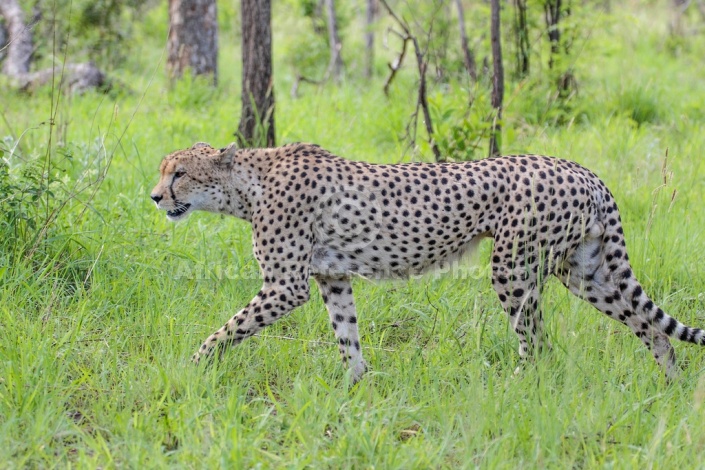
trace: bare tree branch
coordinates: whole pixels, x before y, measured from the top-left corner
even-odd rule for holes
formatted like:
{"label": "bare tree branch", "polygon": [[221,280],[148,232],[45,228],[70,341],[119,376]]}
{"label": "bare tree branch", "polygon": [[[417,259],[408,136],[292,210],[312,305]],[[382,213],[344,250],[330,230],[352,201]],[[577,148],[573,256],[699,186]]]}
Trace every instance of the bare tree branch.
{"label": "bare tree branch", "polygon": [[334,0],[325,0],[327,14],[329,18],[327,22],[328,26],[330,53],[331,55],[328,70],[325,76],[330,76],[332,75],[336,83],[339,83],[342,77],[343,67],[343,63],[341,54],[342,44],[338,32],[337,21],[335,11]]}
{"label": "bare tree branch", "polygon": [[383,89],[386,96],[388,96],[389,92],[389,88],[392,82],[395,77],[397,72],[401,67],[403,63],[406,53],[407,48],[407,44],[410,38],[405,35],[401,35],[393,31],[389,31],[398,35],[402,40],[402,49],[399,55],[396,60],[392,63],[387,63],[390,70],[390,74],[385,82]]}
{"label": "bare tree branch", "polygon": [[290,92],[290,96],[294,99],[298,98],[298,91],[300,83],[307,83],[319,86],[326,82],[323,80],[313,80],[301,75],[297,75],[296,79],[295,79]]}
{"label": "bare tree branch", "polygon": [[[417,110],[412,116],[412,120],[415,121],[418,115],[418,107],[420,106],[424,115],[424,122],[428,137],[428,141],[434,154],[436,161],[440,161],[442,157],[437,144],[435,141],[433,127],[427,99],[426,82],[427,62],[417,40],[416,36],[412,34],[409,26],[404,20],[400,19],[390,7],[385,0],[379,0],[390,15],[400,27],[404,33],[404,49],[406,46],[406,42],[411,41],[413,45],[416,58],[419,76],[419,83],[417,103]],[[396,72],[390,64],[394,74]],[[397,64],[397,68],[401,65]]]}
{"label": "bare tree branch", "polygon": [[[62,87],[65,86],[71,93],[79,93],[90,88],[100,88],[107,84],[106,77],[91,61],[86,63],[68,64],[63,68]],[[54,68],[50,68],[31,73],[26,74],[16,78],[19,84],[19,88],[23,91],[31,91],[43,85],[50,83],[54,76],[61,74],[62,71],[60,65]]]}

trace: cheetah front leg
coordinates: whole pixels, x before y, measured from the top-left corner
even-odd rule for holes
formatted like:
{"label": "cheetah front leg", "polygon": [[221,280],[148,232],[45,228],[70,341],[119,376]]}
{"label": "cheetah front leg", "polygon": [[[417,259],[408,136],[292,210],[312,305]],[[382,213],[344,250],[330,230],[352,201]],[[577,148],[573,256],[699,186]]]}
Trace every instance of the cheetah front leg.
{"label": "cheetah front leg", "polygon": [[361,378],[366,369],[366,365],[361,352],[357,324],[357,317],[350,279],[334,279],[316,276],[315,278],[327,309],[339,348],[342,360],[352,372],[352,378],[356,382]]}
{"label": "cheetah front leg", "polygon": [[253,335],[266,326],[273,323],[307,301],[309,297],[309,287],[307,278],[296,282],[292,280],[288,282],[265,284],[258,294],[252,300],[248,305],[231,318],[225,325],[207,338],[196,353],[192,356],[192,361],[198,364],[202,357],[208,357],[212,355],[216,347],[220,347],[221,355],[227,346],[234,346],[238,344],[244,339]]}

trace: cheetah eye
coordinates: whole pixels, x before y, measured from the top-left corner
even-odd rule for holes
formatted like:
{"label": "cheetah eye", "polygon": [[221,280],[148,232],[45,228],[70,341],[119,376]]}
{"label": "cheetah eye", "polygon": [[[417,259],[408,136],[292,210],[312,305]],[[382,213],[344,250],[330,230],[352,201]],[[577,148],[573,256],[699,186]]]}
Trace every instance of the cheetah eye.
{"label": "cheetah eye", "polygon": [[174,174],[174,179],[180,178],[184,176],[186,173],[185,171],[181,170],[180,171],[176,171]]}

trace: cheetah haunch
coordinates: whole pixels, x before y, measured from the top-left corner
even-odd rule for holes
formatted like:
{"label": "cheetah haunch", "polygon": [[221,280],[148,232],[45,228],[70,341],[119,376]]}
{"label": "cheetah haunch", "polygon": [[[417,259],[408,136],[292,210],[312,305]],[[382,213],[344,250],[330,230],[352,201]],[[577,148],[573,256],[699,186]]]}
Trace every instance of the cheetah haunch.
{"label": "cheetah haunch", "polygon": [[676,372],[675,356],[668,337],[705,345],[705,331],[684,325],[663,312],[643,291],[629,264],[617,203],[603,182],[590,171],[573,162],[543,156],[523,155],[487,159],[465,163],[380,165],[344,160],[312,144],[293,144],[271,149],[238,149],[233,145],[219,150],[200,142],[191,148],[169,154],[160,165],[160,180],[150,196],[172,221],[183,219],[196,209],[230,215],[252,222],[254,251],[264,282],[254,299],[207,339],[192,358],[195,362],[228,345],[235,345],[309,300],[309,277],[316,279],[344,360],[357,381],[366,369],[361,351],[351,281],[353,274],[373,278],[403,277],[420,273],[460,256],[485,236],[495,239],[491,257],[493,286],[519,340],[519,355],[524,359],[533,349],[546,344],[539,302],[543,281],[554,274],[569,290],[611,318],[625,324],[650,350],[669,377]]}

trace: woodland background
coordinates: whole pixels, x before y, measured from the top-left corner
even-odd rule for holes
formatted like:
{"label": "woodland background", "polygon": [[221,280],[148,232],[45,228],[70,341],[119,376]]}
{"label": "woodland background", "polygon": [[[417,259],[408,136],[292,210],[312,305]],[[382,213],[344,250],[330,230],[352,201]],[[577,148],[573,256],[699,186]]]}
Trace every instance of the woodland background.
{"label": "woodland background", "polygon": [[[489,282],[488,245],[482,245],[476,264],[410,281],[374,284],[358,279],[355,286],[363,346],[372,371],[351,388],[338,357],[322,302],[314,287],[311,302],[226,355],[226,360],[207,371],[187,362],[200,341],[248,301],[261,285],[246,222],[195,213],[183,224],[169,224],[148,198],[163,154],[199,141],[261,145],[308,140],[346,158],[382,162],[470,160],[498,153],[542,153],[572,159],[596,171],[614,192],[622,211],[629,252],[636,274],[657,304],[687,324],[705,327],[705,162],[705,60],[705,9],[702,1],[379,1],[244,0],[240,2],[176,1],[0,0],[0,451],[0,461],[10,468],[80,467],[495,468],[695,468],[705,458],[705,350],[677,343],[681,379],[667,383],[644,346],[628,331],[550,282],[542,299],[553,350],[515,376],[517,344]],[[267,32],[271,33],[271,66],[267,66]]]}

